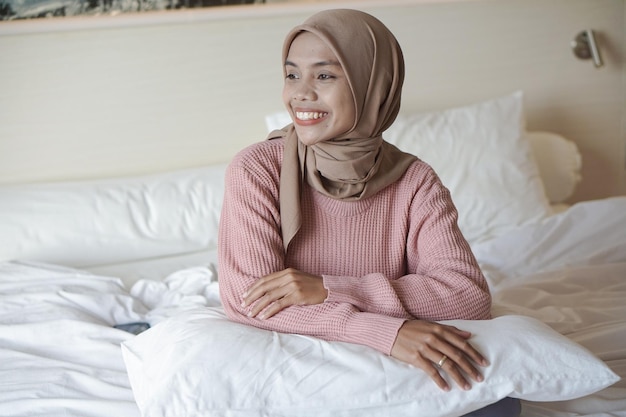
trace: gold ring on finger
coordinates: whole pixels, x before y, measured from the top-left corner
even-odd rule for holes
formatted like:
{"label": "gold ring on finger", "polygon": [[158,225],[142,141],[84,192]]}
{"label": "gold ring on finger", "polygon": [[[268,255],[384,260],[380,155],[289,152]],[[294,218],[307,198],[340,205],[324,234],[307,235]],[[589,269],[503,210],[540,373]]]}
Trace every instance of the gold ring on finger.
{"label": "gold ring on finger", "polygon": [[449,358],[444,354],[442,358],[437,362],[437,366],[440,368],[442,368],[442,367],[447,360]]}

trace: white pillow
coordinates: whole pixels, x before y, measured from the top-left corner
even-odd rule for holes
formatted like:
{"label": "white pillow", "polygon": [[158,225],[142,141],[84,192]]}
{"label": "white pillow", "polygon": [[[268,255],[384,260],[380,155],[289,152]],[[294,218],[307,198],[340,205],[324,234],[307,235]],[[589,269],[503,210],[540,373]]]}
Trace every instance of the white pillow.
{"label": "white pillow", "polygon": [[517,92],[508,96],[468,106],[438,112],[399,116],[395,123],[386,133],[386,139],[406,151],[414,154],[431,165],[449,189],[459,212],[459,225],[465,236],[472,243],[499,235],[513,227],[543,219],[550,214],[550,208],[539,175],[538,169],[528,141],[524,134],[523,93]]}
{"label": "white pillow", "polygon": [[572,196],[577,186],[581,179],[582,157],[575,143],[566,139],[559,135],[551,132],[528,132],[527,136],[531,146],[548,199],[552,203],[562,203]]}
{"label": "white pillow", "polygon": [[33,260],[76,267],[85,267],[126,262],[141,259],[187,253],[216,247],[219,218],[223,199],[225,164],[152,175],[85,181],[0,186],[0,260]]}
{"label": "white pillow", "polygon": [[[417,156],[432,166],[450,191],[454,202],[459,212],[459,225],[467,240],[471,243],[482,241],[501,234],[514,227],[543,219],[551,214],[550,207],[529,142],[525,134],[522,92],[516,92],[507,96],[467,106],[435,112],[399,115],[394,123],[383,135],[386,140],[403,150]],[[288,114],[282,112],[266,116],[266,124],[269,130],[281,127],[290,122]]]}
{"label": "white pillow", "polygon": [[244,417],[286,416],[301,417],[376,417],[381,415],[433,417],[457,416],[483,407],[507,396],[536,401],[566,400],[591,394],[620,380],[606,365],[586,350],[535,319],[521,316],[505,316],[487,321],[451,321],[443,322],[473,332],[472,343],[490,360],[491,365],[483,369],[485,381],[464,392],[455,385],[450,392],[441,391],[424,372],[367,347],[346,343],[324,341],[311,337],[267,331],[229,321],[220,308],[188,311],[167,320],[121,345],[135,399],[143,416],[186,416],[205,417],[217,415]]}

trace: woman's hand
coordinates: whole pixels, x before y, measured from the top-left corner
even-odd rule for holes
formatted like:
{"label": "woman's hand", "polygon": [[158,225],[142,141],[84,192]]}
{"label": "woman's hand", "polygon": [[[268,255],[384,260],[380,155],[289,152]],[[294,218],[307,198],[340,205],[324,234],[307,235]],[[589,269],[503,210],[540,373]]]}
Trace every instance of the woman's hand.
{"label": "woman's hand", "polygon": [[472,387],[466,378],[467,375],[476,382],[481,382],[484,378],[474,365],[488,366],[488,362],[468,341],[472,334],[452,326],[442,325],[437,323],[418,320],[412,320],[404,323],[399,332],[391,352],[391,356],[420,368],[430,376],[441,389],[448,391],[450,387],[440,372],[446,372],[463,389],[468,390]]}
{"label": "woman's hand", "polygon": [[323,303],[328,296],[328,292],[324,286],[322,277],[302,272],[292,268],[288,268],[258,279],[243,295],[242,307],[252,306],[248,314],[249,317],[257,317],[261,319],[268,319],[285,308],[295,305],[310,305]]}

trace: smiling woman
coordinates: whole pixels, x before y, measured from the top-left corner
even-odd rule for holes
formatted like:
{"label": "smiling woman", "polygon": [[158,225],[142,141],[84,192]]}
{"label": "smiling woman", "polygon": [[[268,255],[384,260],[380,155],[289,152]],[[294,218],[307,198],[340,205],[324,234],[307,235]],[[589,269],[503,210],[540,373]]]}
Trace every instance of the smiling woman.
{"label": "smiling woman", "polygon": [[[441,390],[450,391],[454,383],[465,391],[484,380],[481,369],[489,362],[468,340],[472,333],[434,321],[450,319],[486,319],[490,317],[490,296],[487,284],[470,249],[457,224],[457,212],[448,191],[430,166],[383,140],[382,134],[393,122],[398,114],[404,74],[403,54],[397,40],[381,21],[361,11],[341,9],[320,12],[289,32],[283,44],[284,78],[283,101],[294,123],[270,134],[269,140],[247,147],[235,157],[228,167],[219,238],[220,292],[229,319],[263,329],[314,336],[326,340],[362,344],[421,369]],[[520,413],[519,400],[503,399],[489,415],[501,417],[516,416]]]}

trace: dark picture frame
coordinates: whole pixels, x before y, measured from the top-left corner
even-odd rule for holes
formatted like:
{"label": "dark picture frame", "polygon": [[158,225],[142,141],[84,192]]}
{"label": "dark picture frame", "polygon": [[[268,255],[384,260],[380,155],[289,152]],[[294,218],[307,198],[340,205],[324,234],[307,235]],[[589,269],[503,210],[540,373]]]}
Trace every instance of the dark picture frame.
{"label": "dark picture frame", "polygon": [[0,21],[26,19],[32,19],[52,17],[75,16],[114,15],[122,13],[186,9],[208,7],[265,3],[265,0],[0,0]]}

